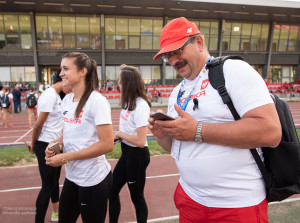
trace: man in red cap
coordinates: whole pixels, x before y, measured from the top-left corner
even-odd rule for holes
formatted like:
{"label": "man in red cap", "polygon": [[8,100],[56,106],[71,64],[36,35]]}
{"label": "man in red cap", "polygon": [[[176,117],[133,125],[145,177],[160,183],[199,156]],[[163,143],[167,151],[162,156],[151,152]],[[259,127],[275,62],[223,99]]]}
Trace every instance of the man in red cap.
{"label": "man in red cap", "polygon": [[223,67],[226,87],[236,109],[241,117],[240,121],[235,121],[230,111],[216,90],[210,85],[206,66],[212,59],[205,45],[204,38],[195,24],[182,17],[171,21],[162,29],[160,42],[161,50],[154,56],[155,61],[161,56],[165,61],[170,63],[183,78],[182,82],[173,90],[169,100],[168,115],[176,119],[171,121],[160,121],[149,118],[149,128],[156,137],[159,144],[173,156],[180,174],[179,182],[174,195],[175,204],[179,212],[179,222],[199,222],[262,223],[268,222],[266,193],[263,178],[249,150],[257,147],[261,155],[261,147],[273,147],[279,144],[281,137],[281,129],[279,119],[275,107],[263,80],[257,72],[246,62],[239,60],[226,60]]}

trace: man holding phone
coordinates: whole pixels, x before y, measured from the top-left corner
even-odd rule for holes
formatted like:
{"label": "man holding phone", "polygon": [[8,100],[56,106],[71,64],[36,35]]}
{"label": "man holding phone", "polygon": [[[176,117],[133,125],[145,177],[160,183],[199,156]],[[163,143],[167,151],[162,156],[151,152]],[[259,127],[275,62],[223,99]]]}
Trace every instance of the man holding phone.
{"label": "man holding phone", "polygon": [[170,151],[177,165],[180,175],[179,182],[174,195],[175,204],[179,212],[179,222],[199,222],[264,223],[268,223],[266,195],[264,183],[261,175],[249,149],[256,148],[265,147],[273,147],[279,144],[281,137],[281,129],[279,119],[275,107],[263,80],[257,72],[248,64],[242,61],[228,60],[224,63],[224,74],[226,87],[236,109],[242,118],[238,121],[234,121],[232,114],[217,92],[209,83],[209,71],[206,66],[212,59],[204,43],[204,37],[198,29],[197,25],[182,17],[169,22],[161,31],[161,50],[155,55],[154,59],[158,59],[161,55],[183,78],[182,82],[173,90],[169,100],[168,115],[177,119],[170,121],[162,121],[149,117],[149,128],[156,138],[158,142],[166,151]]}

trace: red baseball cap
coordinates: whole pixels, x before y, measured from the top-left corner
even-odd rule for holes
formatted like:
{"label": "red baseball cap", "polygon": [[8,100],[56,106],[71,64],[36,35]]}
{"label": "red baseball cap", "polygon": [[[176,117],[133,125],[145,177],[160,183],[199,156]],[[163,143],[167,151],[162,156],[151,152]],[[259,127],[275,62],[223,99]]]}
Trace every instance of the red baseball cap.
{"label": "red baseball cap", "polygon": [[166,24],[162,30],[161,34],[160,41],[161,50],[155,55],[153,59],[156,60],[160,57],[162,53],[173,51],[180,48],[188,39],[188,37],[196,34],[200,34],[200,32],[196,24],[189,21],[185,18],[184,17],[180,17],[171,21],[167,24]]}

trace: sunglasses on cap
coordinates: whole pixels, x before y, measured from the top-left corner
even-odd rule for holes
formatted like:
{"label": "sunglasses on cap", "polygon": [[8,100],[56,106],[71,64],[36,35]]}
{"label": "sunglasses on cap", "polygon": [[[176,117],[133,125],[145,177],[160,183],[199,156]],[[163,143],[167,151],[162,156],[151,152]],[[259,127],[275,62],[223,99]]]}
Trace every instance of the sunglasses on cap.
{"label": "sunglasses on cap", "polygon": [[169,62],[170,58],[174,56],[177,56],[181,54],[185,46],[194,41],[197,35],[194,36],[188,40],[179,48],[175,50],[168,52],[162,54],[162,58],[164,61],[165,62]]}

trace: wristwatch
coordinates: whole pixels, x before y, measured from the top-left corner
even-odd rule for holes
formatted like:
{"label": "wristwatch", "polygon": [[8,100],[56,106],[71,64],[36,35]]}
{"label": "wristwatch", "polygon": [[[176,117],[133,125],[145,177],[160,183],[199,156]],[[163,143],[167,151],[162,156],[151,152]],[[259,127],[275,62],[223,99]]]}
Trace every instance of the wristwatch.
{"label": "wristwatch", "polygon": [[202,122],[198,122],[196,133],[194,139],[195,142],[199,144],[203,142],[202,131],[203,124]]}

